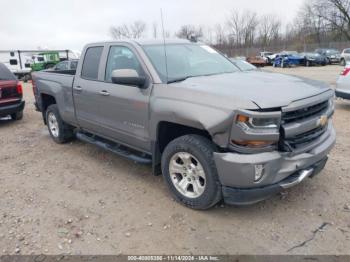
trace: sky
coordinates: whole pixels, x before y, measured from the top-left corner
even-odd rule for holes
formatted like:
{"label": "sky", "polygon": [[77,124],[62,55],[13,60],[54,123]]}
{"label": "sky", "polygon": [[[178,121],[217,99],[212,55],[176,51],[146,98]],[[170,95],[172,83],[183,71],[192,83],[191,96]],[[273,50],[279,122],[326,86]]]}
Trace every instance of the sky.
{"label": "sky", "polygon": [[142,20],[148,23],[149,35],[151,37],[151,27],[154,22],[160,26],[160,8],[163,12],[165,29],[173,33],[183,24],[196,24],[211,27],[218,23],[223,24],[232,9],[256,11],[259,15],[268,14],[276,14],[282,19],[284,23],[291,22],[302,4],[304,0],[172,0],[54,0],[0,0],[0,50],[11,49],[35,49],[39,48],[81,50],[86,43],[107,40],[112,40],[109,31],[111,26],[117,26],[124,23],[130,23],[136,20]]}

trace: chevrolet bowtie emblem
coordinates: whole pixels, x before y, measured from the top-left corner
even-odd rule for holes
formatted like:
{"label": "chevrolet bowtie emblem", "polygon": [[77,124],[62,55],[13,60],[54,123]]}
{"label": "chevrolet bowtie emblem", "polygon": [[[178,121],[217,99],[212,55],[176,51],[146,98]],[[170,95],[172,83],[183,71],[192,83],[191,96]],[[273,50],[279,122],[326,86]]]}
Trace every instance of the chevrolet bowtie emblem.
{"label": "chevrolet bowtie emblem", "polygon": [[326,125],[328,122],[328,117],[326,115],[322,115],[319,120],[319,126],[326,126]]}

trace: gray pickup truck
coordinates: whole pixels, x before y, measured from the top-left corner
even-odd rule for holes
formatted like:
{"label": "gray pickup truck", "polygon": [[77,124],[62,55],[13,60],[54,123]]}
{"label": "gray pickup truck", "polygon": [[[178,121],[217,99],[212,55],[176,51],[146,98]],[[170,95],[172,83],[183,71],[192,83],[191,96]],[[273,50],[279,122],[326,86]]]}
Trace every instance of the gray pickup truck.
{"label": "gray pickup truck", "polygon": [[84,49],[76,71],[42,71],[33,74],[33,87],[37,106],[54,141],[58,143],[64,143],[76,137],[137,162],[152,165],[154,175],[162,174],[167,185],[176,199],[183,204],[194,209],[208,209],[222,200],[229,204],[242,205],[256,203],[319,173],[326,164],[328,154],[335,143],[335,133],[331,118],[334,111],[333,97],[334,93],[328,86],[320,82],[279,74],[260,71],[242,72],[224,56],[207,45],[180,40],[162,42],[155,41],[126,41],[88,44]]}

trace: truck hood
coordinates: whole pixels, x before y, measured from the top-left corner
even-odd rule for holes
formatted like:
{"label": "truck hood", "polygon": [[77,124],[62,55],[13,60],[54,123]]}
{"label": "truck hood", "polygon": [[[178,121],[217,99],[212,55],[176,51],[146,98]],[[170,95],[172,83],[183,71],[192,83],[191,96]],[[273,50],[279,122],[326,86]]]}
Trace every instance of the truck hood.
{"label": "truck hood", "polygon": [[[170,86],[176,86],[184,89],[188,88],[199,93],[205,93],[213,97],[222,98],[231,98],[235,100],[243,100],[252,102],[262,109],[275,108],[287,106],[291,103],[296,101],[317,95],[330,90],[329,86],[323,82],[282,74],[259,71],[254,71],[250,72],[241,72],[208,76],[205,76],[189,78],[183,82],[170,84]],[[200,100],[200,95],[197,96]]]}

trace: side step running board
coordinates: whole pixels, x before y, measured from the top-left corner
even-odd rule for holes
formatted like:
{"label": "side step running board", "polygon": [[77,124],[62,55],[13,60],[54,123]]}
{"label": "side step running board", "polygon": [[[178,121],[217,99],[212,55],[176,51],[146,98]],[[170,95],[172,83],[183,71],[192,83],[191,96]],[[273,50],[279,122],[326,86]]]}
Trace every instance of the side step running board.
{"label": "side step running board", "polygon": [[152,159],[145,154],[137,155],[136,153],[132,153],[130,149],[130,151],[123,146],[119,145],[120,144],[109,143],[104,139],[96,137],[97,136],[90,136],[84,133],[78,132],[77,131],[76,136],[77,138],[82,141],[93,144],[101,148],[128,159],[136,162],[142,164],[150,164],[152,163]]}

